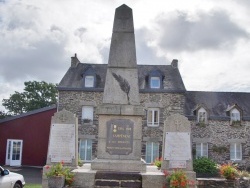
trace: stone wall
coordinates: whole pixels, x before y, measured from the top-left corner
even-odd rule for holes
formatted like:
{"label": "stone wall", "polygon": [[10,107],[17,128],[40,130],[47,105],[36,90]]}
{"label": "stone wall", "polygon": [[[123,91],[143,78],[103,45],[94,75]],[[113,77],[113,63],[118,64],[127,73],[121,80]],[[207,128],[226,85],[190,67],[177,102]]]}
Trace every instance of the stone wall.
{"label": "stone wall", "polygon": [[[238,163],[243,168],[249,167],[250,171],[250,122],[242,121],[240,126],[232,126],[229,121],[221,120],[213,120],[209,119],[206,125],[200,125],[196,123],[196,120],[191,120],[192,138],[193,146],[193,152],[195,152],[195,143],[203,142],[207,142],[209,147],[208,152],[209,152],[208,156],[213,159],[218,163],[222,163],[230,160],[230,142],[238,142],[242,143],[242,156],[243,160]],[[159,142],[160,146],[160,157],[161,153],[164,121],[168,116],[178,113],[183,115],[183,112],[185,100],[184,95],[180,93],[140,93],[140,102],[145,110],[145,114],[142,119],[143,128],[142,139],[142,157],[145,158],[146,142],[149,141]],[[96,112],[97,107],[102,103],[103,92],[64,91],[59,91],[59,104],[58,106],[59,110],[65,109],[74,113],[78,116],[79,128],[79,138],[88,138],[93,140],[93,158],[96,158],[96,149],[98,130],[98,116]],[[160,123],[158,127],[147,127],[147,108],[151,108],[149,107],[160,108]],[[89,105],[94,106],[94,120],[90,123],[84,123],[81,121],[82,105]]]}
{"label": "stone wall", "polygon": [[[155,141],[160,143],[160,156],[161,154],[164,121],[169,115],[178,113],[183,115],[183,112],[185,99],[183,94],[175,93],[140,93],[140,102],[145,110],[145,114],[142,119],[142,127],[143,131],[142,136],[143,136],[142,149],[142,157],[146,156],[145,155],[145,145],[147,141]],[[103,92],[93,92],[71,91],[59,91],[59,101],[58,110],[66,109],[70,111],[78,116],[79,127],[78,135],[79,133],[79,138],[88,138],[93,140],[93,160],[96,156],[96,153],[98,129],[98,116],[96,112],[97,107],[102,104]],[[160,109],[160,123],[159,127],[147,127],[147,119],[146,115],[147,109],[151,107],[158,108]],[[82,105],[87,105],[94,106],[94,117],[93,122],[89,123],[84,123],[81,121]]]}
{"label": "stone wall", "polygon": [[222,121],[208,120],[208,124],[204,125],[197,124],[196,121],[192,121],[192,134],[193,150],[195,155],[195,143],[208,143],[208,157],[214,160],[218,163],[223,163],[230,160],[230,143],[233,142],[242,143],[242,161],[236,161],[241,168],[245,168],[250,167],[250,162],[249,158],[250,152],[250,122],[242,121],[240,126],[232,126],[229,121]]}

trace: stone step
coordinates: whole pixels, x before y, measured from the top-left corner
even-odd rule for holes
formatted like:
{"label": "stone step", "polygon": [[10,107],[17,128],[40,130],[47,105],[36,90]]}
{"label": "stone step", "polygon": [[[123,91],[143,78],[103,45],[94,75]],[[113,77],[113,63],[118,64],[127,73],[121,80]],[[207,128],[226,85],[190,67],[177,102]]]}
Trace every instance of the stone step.
{"label": "stone step", "polygon": [[111,171],[113,172],[107,171],[98,171],[95,176],[95,188],[137,188],[141,188],[142,186],[142,177],[140,173],[134,172],[117,172]]}

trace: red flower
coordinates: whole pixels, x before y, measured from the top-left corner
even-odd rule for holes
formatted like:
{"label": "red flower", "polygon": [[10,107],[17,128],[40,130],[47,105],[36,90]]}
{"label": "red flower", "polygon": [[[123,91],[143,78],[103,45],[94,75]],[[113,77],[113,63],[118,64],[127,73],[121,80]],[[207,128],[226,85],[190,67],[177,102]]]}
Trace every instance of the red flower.
{"label": "red flower", "polygon": [[46,165],[45,168],[48,169],[51,167],[48,165]]}
{"label": "red flower", "polygon": [[167,170],[164,170],[163,172],[165,176],[168,176],[169,174]]}

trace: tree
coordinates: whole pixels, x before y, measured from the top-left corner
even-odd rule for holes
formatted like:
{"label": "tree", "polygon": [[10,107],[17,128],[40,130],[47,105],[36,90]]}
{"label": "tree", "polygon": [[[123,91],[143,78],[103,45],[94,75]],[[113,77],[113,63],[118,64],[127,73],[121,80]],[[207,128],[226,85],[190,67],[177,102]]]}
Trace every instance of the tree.
{"label": "tree", "polygon": [[57,98],[57,94],[56,85],[51,83],[47,83],[43,81],[39,82],[35,81],[27,81],[29,82],[24,82],[25,88],[24,87],[24,92],[19,92],[15,91],[15,93],[11,95],[9,99],[3,99],[2,104],[12,115],[17,115],[26,112],[30,111],[44,107],[54,104],[56,104]]}
{"label": "tree", "polygon": [[3,119],[12,115],[9,114],[4,112],[5,111],[0,111],[0,119]]}

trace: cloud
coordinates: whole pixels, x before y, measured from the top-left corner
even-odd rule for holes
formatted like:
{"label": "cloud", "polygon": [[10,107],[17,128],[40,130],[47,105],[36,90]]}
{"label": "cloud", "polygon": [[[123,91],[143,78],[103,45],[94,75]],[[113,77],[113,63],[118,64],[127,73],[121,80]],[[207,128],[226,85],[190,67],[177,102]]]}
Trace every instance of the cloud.
{"label": "cloud", "polygon": [[187,13],[183,12],[177,12],[173,15],[169,16],[171,18],[166,18],[166,16],[159,17],[157,21],[159,33],[158,43],[161,48],[167,51],[173,51],[177,52],[186,51],[190,51],[190,52],[202,50],[217,50],[223,48],[229,48],[235,45],[239,39],[249,39],[249,33],[235,23],[230,20],[228,13],[222,10],[214,10],[207,13],[203,12],[198,13],[195,19],[190,19]]}
{"label": "cloud", "polygon": [[[66,66],[63,45],[60,43],[56,43],[50,40],[44,40],[39,42],[32,44],[33,48],[31,49],[17,49],[5,56],[0,56],[0,60],[2,63],[2,67],[0,71],[2,78],[8,82],[32,77],[33,79],[46,80],[50,81],[50,82],[58,80],[58,72],[63,71],[67,71],[65,70]],[[15,54],[12,57],[12,53]]]}
{"label": "cloud", "polygon": [[147,42],[150,42],[152,40],[150,36],[150,30],[144,27],[137,30],[135,32],[136,49],[137,61],[138,64],[166,64],[166,60],[164,56],[158,56],[157,53],[156,49],[155,49]]}
{"label": "cloud", "polygon": [[79,37],[80,41],[83,42],[84,41],[84,37],[83,39],[85,32],[86,34],[87,29],[83,27],[78,28],[76,31],[75,29],[74,35],[78,37]]}

